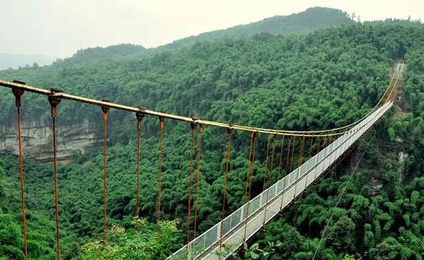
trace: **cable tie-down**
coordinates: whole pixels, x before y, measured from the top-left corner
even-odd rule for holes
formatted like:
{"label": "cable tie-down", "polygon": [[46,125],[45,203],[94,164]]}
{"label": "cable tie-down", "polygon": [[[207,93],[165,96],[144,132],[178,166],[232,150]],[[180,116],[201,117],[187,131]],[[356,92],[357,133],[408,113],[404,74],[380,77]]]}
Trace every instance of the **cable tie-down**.
{"label": "cable tie-down", "polygon": [[140,106],[139,110],[141,111],[136,112],[136,117],[138,122],[142,121],[142,120],[146,114],[144,111],[145,111],[145,108],[141,108]]}
{"label": "cable tie-down", "polygon": [[51,106],[51,117],[53,117],[53,118],[57,116],[57,107],[60,103],[61,102],[61,98],[56,96],[50,95],[49,97],[48,95],[48,100]]}
{"label": "cable tie-down", "polygon": [[11,89],[13,90],[12,91],[15,97],[15,101],[16,107],[20,107],[21,105],[21,97],[24,93],[24,91],[25,90],[21,89],[15,87]]}

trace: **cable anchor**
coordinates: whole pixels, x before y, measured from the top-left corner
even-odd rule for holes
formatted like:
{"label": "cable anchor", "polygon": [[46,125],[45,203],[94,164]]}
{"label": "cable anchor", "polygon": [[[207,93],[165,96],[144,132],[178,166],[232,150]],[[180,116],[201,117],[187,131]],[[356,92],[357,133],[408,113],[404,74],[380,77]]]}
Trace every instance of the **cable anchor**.
{"label": "cable anchor", "polygon": [[16,107],[20,107],[21,105],[21,97],[24,93],[24,90],[14,87],[13,89],[12,87],[12,91],[15,97],[15,101]]}
{"label": "cable anchor", "polygon": [[140,107],[139,110],[141,111],[136,112],[136,117],[138,122],[142,121],[142,120],[146,114],[144,111],[145,109]]}

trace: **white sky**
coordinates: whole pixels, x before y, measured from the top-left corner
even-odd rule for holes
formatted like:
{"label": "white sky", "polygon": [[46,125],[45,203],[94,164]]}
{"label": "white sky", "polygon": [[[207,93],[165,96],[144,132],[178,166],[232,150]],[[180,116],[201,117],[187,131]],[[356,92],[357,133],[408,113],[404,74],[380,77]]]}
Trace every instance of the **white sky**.
{"label": "white sky", "polygon": [[70,56],[80,49],[124,43],[131,43],[141,45],[147,48],[159,46],[185,37],[219,29],[225,29],[236,25],[254,22],[277,15],[288,15],[303,11],[310,7],[320,6],[340,9],[349,13],[354,13],[360,17],[361,21],[380,20],[388,18],[419,19],[424,22],[424,0],[291,0],[208,0],[87,0],[0,0],[0,53],[19,54],[40,54],[58,58],[62,58]]}

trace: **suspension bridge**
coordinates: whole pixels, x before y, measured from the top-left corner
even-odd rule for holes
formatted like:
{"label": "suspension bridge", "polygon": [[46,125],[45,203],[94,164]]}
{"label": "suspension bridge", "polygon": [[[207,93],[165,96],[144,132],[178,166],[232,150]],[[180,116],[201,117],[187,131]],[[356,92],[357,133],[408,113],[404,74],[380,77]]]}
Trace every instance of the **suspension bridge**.
{"label": "suspension bridge", "polygon": [[[366,115],[351,124],[339,128],[317,131],[291,131],[261,128],[217,122],[176,115],[114,103],[106,100],[97,100],[68,94],[56,89],[43,89],[26,85],[24,82],[16,81],[11,82],[0,80],[0,86],[12,89],[14,95],[17,112],[17,139],[19,158],[23,243],[25,259],[29,259],[26,225],[23,159],[23,145],[21,129],[21,97],[26,91],[47,96],[51,107],[54,197],[55,211],[57,260],[61,258],[60,252],[59,199],[56,150],[56,125],[57,109],[61,101],[65,99],[100,106],[103,114],[103,234],[104,244],[108,242],[107,199],[107,132],[108,110],[117,109],[135,113],[137,121],[137,161],[136,184],[136,201],[135,216],[139,219],[140,205],[139,199],[140,173],[140,136],[142,119],[147,115],[159,118],[158,190],[156,208],[157,230],[160,234],[161,206],[162,148],[165,119],[188,123],[191,127],[191,146],[187,209],[187,244],[166,259],[225,259],[287,207],[313,183],[314,183],[346,153],[358,139],[380,119],[392,106],[406,66],[403,62],[398,62],[392,69],[390,82],[384,94],[374,108]],[[221,220],[204,233],[197,235],[198,194],[201,169],[202,132],[205,126],[215,127],[227,129],[227,139],[226,160]],[[235,131],[248,132],[250,136],[245,191],[246,203],[232,213],[227,215],[226,200],[232,136]],[[252,176],[255,166],[258,138],[259,134],[267,136],[267,143],[265,151],[263,188],[261,193],[252,198]],[[194,155],[195,142],[194,133],[198,127],[197,154],[197,170],[195,166],[196,159]],[[278,169],[277,181],[271,185],[272,171]],[[296,162],[294,162],[295,147],[300,147]]]}

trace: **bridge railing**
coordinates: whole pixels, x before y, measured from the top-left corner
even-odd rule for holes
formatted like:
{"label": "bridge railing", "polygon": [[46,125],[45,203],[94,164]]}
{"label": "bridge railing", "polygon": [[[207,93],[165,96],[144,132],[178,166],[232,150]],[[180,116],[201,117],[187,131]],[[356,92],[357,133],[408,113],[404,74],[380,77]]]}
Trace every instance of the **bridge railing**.
{"label": "bridge railing", "polygon": [[[223,244],[235,246],[234,250],[253,235],[266,223],[273,218],[283,209],[287,206],[298,196],[315,180],[333,164],[355,142],[392,106],[392,102],[388,102],[379,108],[355,126],[297,168],[229,215],[224,219],[196,238],[167,258],[168,259],[196,259],[204,255],[209,251],[209,259],[219,259],[217,254],[221,254],[221,258],[226,257],[233,252],[219,252],[219,245],[221,238]],[[210,252],[217,252],[213,257]],[[221,225],[223,226],[221,235]]]}

